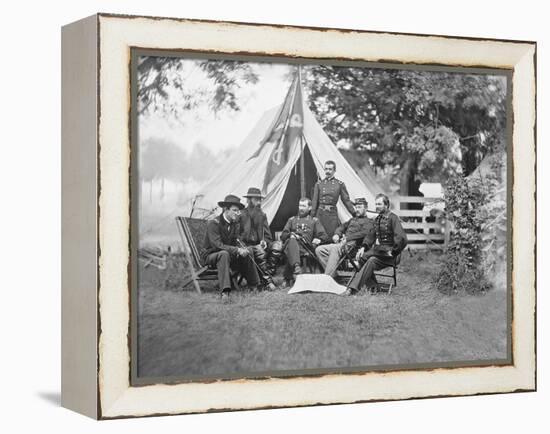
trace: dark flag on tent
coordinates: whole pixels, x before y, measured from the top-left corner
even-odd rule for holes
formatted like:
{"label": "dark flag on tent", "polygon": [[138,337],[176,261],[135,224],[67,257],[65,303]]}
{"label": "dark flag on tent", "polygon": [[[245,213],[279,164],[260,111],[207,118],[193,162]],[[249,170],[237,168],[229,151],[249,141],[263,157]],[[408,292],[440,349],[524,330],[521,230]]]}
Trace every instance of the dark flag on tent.
{"label": "dark flag on tent", "polygon": [[249,160],[258,156],[266,145],[273,144],[273,148],[268,161],[263,186],[264,193],[271,181],[287,163],[291,149],[301,137],[303,130],[303,119],[302,92],[299,74],[297,74],[290,87],[284,102],[277,116],[275,121],[260,144],[259,148],[249,159]]}

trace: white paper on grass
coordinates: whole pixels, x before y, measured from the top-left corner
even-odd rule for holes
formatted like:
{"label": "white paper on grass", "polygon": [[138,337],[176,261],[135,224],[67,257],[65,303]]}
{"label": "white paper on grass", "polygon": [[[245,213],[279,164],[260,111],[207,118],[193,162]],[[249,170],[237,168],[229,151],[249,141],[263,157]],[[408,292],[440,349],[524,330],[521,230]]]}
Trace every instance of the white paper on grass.
{"label": "white paper on grass", "polygon": [[302,274],[297,276],[295,283],[292,288],[287,293],[291,294],[307,292],[330,293],[341,295],[346,291],[346,287],[335,282],[331,276],[323,274]]}

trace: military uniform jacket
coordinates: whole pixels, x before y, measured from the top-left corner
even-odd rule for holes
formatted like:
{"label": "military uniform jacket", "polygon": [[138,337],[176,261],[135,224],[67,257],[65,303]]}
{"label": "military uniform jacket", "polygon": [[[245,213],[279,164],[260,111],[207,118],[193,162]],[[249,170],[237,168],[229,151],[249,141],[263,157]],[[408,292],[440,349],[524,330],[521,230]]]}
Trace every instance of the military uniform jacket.
{"label": "military uniform jacket", "polygon": [[296,216],[290,218],[287,222],[281,234],[281,240],[284,242],[288,240],[291,233],[295,233],[301,235],[307,243],[311,243],[314,238],[320,239],[322,243],[328,241],[328,236],[319,219],[310,215],[304,217]]}
{"label": "military uniform jacket", "polygon": [[392,252],[393,255],[397,255],[406,247],[408,240],[399,218],[396,214],[388,211],[388,212],[380,214],[374,219],[374,233],[368,234],[363,241],[363,245],[372,249],[377,239],[381,248]]}
{"label": "military uniform jacket", "polygon": [[245,244],[252,245],[258,244],[263,240],[269,242],[273,241],[266,214],[260,209],[252,209],[247,207],[240,213],[240,238]]}
{"label": "military uniform jacket", "polygon": [[365,239],[368,235],[370,239],[374,238],[375,230],[374,220],[369,218],[366,216],[358,216],[352,218],[340,226],[336,229],[335,234],[341,237],[345,235],[347,241],[355,241],[360,242]]}
{"label": "military uniform jacket", "polygon": [[239,222],[228,223],[222,214],[216,218],[208,221],[206,231],[204,242],[204,249],[201,256],[203,263],[209,254],[223,250],[228,251],[230,254],[235,255],[239,252],[236,246],[240,231]]}
{"label": "military uniform jacket", "polygon": [[353,203],[350,199],[345,183],[333,177],[329,181],[326,177],[323,181],[319,181],[315,184],[313,194],[311,215],[316,216],[320,205],[328,205],[336,207],[339,198],[341,198],[344,205],[353,216],[355,211]]}

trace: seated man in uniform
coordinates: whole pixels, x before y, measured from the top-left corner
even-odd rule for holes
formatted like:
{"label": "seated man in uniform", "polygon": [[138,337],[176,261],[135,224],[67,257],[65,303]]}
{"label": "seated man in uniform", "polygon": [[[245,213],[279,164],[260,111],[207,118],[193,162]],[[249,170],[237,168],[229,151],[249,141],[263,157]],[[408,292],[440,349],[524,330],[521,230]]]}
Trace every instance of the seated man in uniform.
{"label": "seated man in uniform", "polygon": [[333,244],[320,245],[316,248],[315,252],[320,261],[325,267],[325,274],[334,277],[339,260],[345,253],[350,251],[362,243],[362,242],[367,235],[374,232],[374,221],[366,216],[368,204],[365,198],[358,198],[355,202],[355,216],[337,228],[332,238]]}
{"label": "seated man in uniform", "polygon": [[384,194],[378,194],[375,199],[376,211],[380,214],[375,218],[374,225],[375,232],[368,234],[363,241],[363,245],[357,254],[363,264],[359,272],[353,278],[346,293],[348,295],[355,293],[361,289],[364,284],[370,287],[378,287],[373,275],[374,271],[398,264],[400,254],[407,244],[407,237],[403,229],[398,216],[389,210],[390,206],[389,198]]}
{"label": "seated man in uniform", "polygon": [[321,243],[328,241],[328,237],[319,219],[310,215],[311,205],[311,200],[307,198],[302,198],[299,202],[299,211],[298,216],[291,217],[286,224],[281,235],[281,239],[285,244],[284,251],[288,259],[288,263],[294,279],[296,275],[302,274],[300,262],[300,254],[305,252],[304,244],[311,247],[313,249]]}
{"label": "seated man in uniform", "polygon": [[269,291],[277,289],[273,282],[272,275],[267,264],[267,246],[273,243],[271,231],[268,222],[266,214],[261,210],[261,202],[263,197],[259,188],[250,187],[245,197],[247,200],[247,206],[240,214],[240,239],[246,246],[250,246],[252,250],[254,259],[256,263],[262,272],[260,276]]}
{"label": "seated man in uniform", "polygon": [[224,210],[219,217],[208,221],[204,243],[204,250],[202,260],[205,265],[216,266],[218,273],[218,278],[222,299],[228,299],[232,287],[231,282],[230,269],[240,272],[246,278],[249,288],[253,291],[257,289],[259,278],[256,268],[251,259],[252,255],[251,249],[238,247],[237,242],[240,232],[238,220],[240,212],[244,207],[236,195],[227,195],[224,201],[217,203]]}

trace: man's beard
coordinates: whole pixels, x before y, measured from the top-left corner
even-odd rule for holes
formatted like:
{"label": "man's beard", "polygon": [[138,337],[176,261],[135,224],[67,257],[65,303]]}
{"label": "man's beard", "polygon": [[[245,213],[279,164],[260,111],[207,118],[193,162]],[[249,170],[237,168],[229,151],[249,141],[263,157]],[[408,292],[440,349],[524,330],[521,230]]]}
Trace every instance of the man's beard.
{"label": "man's beard", "polygon": [[308,215],[310,211],[309,210],[305,210],[303,211],[299,210],[299,215],[300,217],[304,217]]}
{"label": "man's beard", "polygon": [[250,203],[249,206],[249,215],[253,218],[255,218],[260,215],[261,212],[261,208],[259,204],[257,205]]}

